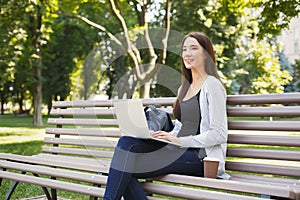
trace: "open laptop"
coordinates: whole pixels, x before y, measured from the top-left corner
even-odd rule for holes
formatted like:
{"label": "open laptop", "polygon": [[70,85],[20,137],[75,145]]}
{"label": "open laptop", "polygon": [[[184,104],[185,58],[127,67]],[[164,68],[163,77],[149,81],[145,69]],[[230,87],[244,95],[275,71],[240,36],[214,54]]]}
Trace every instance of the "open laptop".
{"label": "open laptop", "polygon": [[115,111],[120,130],[121,130],[122,134],[139,138],[156,140],[167,143],[175,145],[180,146],[179,144],[162,139],[152,137],[150,133],[152,132],[148,129],[148,126],[142,102],[140,99],[131,99],[129,100],[119,100],[114,102]]}

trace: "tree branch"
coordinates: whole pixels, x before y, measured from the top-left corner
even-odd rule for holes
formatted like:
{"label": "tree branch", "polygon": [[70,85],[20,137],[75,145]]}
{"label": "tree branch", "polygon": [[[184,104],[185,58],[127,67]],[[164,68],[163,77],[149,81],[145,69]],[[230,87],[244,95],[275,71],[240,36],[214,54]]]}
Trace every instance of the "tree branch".
{"label": "tree branch", "polygon": [[142,79],[144,79],[144,74],[142,74],[140,70],[141,60],[139,52],[138,53],[134,53],[135,50],[136,52],[136,48],[133,47],[130,40],[128,32],[127,26],[123,17],[120,13],[120,11],[116,8],[114,0],[110,0],[110,4],[113,12],[119,21],[121,25],[124,32],[124,36],[127,47],[127,52],[131,58],[134,64],[134,67],[133,67],[136,72],[137,78],[141,80]]}
{"label": "tree branch", "polygon": [[161,64],[165,64],[165,62],[167,55],[167,50],[168,40],[170,29],[170,15],[172,3],[172,0],[168,0],[166,1],[165,14],[164,21],[165,27],[164,25],[165,31],[165,33],[162,39],[162,52],[159,61]]}
{"label": "tree branch", "polygon": [[114,0],[110,0],[110,4],[113,12],[115,16],[116,16],[119,21],[124,32],[124,36],[127,47],[127,52],[131,51],[131,43],[129,37],[127,26],[125,21],[123,17],[120,13],[120,12],[116,7]]}
{"label": "tree branch", "polygon": [[70,14],[64,14],[64,16],[70,17],[77,18],[92,26],[93,27],[94,27],[107,34],[109,38],[113,41],[119,46],[123,49],[123,45],[119,39],[117,38],[110,32],[104,27],[98,24],[93,22],[86,18],[80,15]]}

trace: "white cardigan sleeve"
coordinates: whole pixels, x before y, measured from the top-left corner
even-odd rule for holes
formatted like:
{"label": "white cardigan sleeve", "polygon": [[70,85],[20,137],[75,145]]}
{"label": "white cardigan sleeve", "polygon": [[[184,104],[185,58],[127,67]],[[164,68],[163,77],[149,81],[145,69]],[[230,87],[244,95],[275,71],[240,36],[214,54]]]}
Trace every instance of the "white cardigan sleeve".
{"label": "white cardigan sleeve", "polygon": [[180,130],[181,130],[182,124],[179,120],[176,119],[175,121],[173,130],[170,132],[173,136],[177,136]]}

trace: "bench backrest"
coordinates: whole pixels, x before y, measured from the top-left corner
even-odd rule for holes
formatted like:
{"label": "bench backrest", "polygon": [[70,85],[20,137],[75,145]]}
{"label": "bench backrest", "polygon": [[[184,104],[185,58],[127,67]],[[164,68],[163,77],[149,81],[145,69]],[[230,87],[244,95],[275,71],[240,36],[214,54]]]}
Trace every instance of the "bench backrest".
{"label": "bench backrest", "polygon": [[[228,144],[227,161],[226,167],[229,171],[254,173],[257,174],[269,174],[279,176],[283,176],[300,177],[300,93],[291,93],[289,94],[251,95],[229,95],[227,101],[227,108],[229,132]],[[114,115],[113,100],[103,100],[99,101],[86,101],[54,102],[51,114],[55,118],[49,118],[48,123],[56,127],[46,129],[47,135],[44,140],[47,145],[43,147],[43,152],[55,154],[78,156],[82,162],[83,157],[110,160],[117,141],[120,136],[120,131]],[[169,98],[143,99],[144,105],[158,105],[164,108],[171,113],[175,98]],[[99,166],[89,165],[88,160],[82,168],[89,171],[99,172]],[[107,168],[102,168],[103,172],[107,172]],[[78,161],[74,157],[74,162]]]}

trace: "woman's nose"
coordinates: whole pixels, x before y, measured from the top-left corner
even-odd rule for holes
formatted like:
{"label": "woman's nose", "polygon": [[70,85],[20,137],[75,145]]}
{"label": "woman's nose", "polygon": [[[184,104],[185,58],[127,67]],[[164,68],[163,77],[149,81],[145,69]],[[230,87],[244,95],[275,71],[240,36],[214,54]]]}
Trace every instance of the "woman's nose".
{"label": "woman's nose", "polygon": [[188,49],[184,51],[183,54],[186,55],[191,55],[191,51]]}

